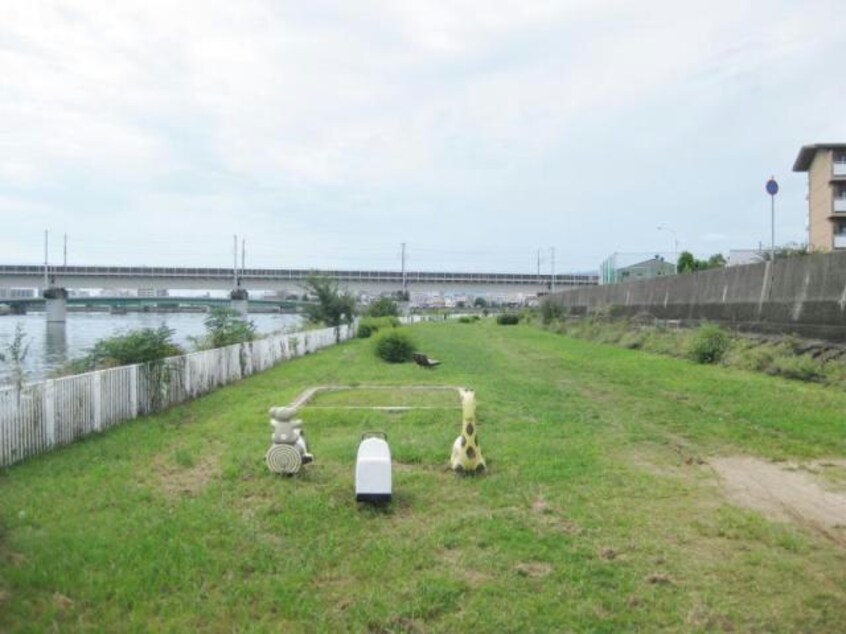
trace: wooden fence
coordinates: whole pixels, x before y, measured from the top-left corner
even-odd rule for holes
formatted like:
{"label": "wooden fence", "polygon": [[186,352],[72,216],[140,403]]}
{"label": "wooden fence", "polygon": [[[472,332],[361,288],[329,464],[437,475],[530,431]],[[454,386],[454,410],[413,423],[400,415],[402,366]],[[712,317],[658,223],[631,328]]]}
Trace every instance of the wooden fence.
{"label": "wooden fence", "polygon": [[[126,366],[29,384],[0,388],[0,469],[71,442],[95,432],[100,432],[139,416],[151,414],[210,392],[217,388],[265,370],[283,361],[316,351],[337,342],[334,327],[272,336],[254,341],[170,358],[158,363]],[[354,326],[341,326],[339,339],[346,340],[354,335]]]}

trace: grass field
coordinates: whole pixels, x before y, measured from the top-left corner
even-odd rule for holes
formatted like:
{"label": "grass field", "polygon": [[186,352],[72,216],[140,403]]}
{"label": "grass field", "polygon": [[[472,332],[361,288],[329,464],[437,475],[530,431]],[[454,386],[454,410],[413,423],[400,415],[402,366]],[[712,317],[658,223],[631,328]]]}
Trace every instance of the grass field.
{"label": "grass field", "polygon": [[[481,324],[425,324],[409,329],[424,352],[444,362],[435,370],[385,364],[374,357],[368,340],[357,340],[290,363],[199,400],[13,468],[0,475],[0,632],[238,631],[329,632],[625,632],[629,631],[842,632],[846,621],[846,549],[803,525],[773,522],[728,502],[707,462],[715,456],[749,455],[781,461],[846,457],[846,394],[822,387],[570,339],[527,326]],[[262,461],[270,440],[267,407],[289,403],[302,390],[317,385],[419,384],[468,385],[477,391],[480,441],[490,472],[479,478],[458,478],[446,469],[452,442],[459,432],[459,411],[447,408],[397,412],[309,408],[302,413],[315,463],[294,479],[271,475]],[[357,506],[353,500],[354,460],[360,433],[372,429],[386,430],[393,455],[394,502],[385,510]],[[325,394],[323,404],[345,405],[342,396]],[[360,404],[379,401],[372,391]]]}

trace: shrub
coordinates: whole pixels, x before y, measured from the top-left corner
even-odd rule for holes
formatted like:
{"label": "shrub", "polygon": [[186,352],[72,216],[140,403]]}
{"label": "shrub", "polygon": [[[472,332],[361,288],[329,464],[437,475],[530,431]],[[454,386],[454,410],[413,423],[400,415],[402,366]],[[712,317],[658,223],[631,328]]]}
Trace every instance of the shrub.
{"label": "shrub", "polygon": [[562,306],[561,306],[550,298],[547,298],[542,301],[540,309],[541,309],[541,316],[543,323],[547,325],[556,320],[560,319],[564,316],[565,312]]}
{"label": "shrub", "polygon": [[158,329],[148,328],[133,330],[99,340],[88,352],[85,357],[71,361],[62,370],[61,374],[86,372],[91,370],[143,363],[156,362],[168,357],[183,354],[183,350],[171,340],[174,331],[163,324]]}
{"label": "shrub", "polygon": [[367,310],[367,314],[372,317],[376,317],[399,316],[399,310],[396,302],[391,298],[387,296],[382,296],[370,305]]}
{"label": "shrub", "polygon": [[371,337],[374,333],[378,331],[378,328],[373,326],[372,324],[366,323],[362,320],[359,324],[356,334],[357,338],[367,338]]}
{"label": "shrub", "polygon": [[245,320],[239,312],[229,308],[218,307],[211,310],[204,320],[204,325],[206,332],[203,336],[190,338],[191,343],[199,350],[204,350],[252,341],[256,338],[256,328],[253,322]]}
{"label": "shrub", "polygon": [[519,323],[519,315],[512,313],[505,313],[498,315],[496,320],[499,325],[515,325]]}
{"label": "shrub", "polygon": [[381,329],[398,327],[402,324],[397,317],[389,316],[383,317],[372,317],[362,318],[359,322],[357,333],[357,338],[369,338]]}
{"label": "shrub", "polygon": [[402,363],[411,360],[416,348],[410,337],[404,332],[400,330],[391,330],[377,335],[375,342],[375,351],[376,355],[385,361],[392,363]]}
{"label": "shrub", "polygon": [[461,323],[474,323],[479,320],[478,319],[470,316],[462,316],[458,318],[458,322]]}
{"label": "shrub", "polygon": [[788,378],[805,381],[823,382],[828,376],[826,364],[815,360],[807,355],[799,356],[783,356],[777,357],[773,360],[768,369],[769,373],[781,375]]}
{"label": "shrub", "polygon": [[699,327],[695,333],[688,349],[690,357],[698,363],[707,364],[719,363],[725,354],[729,349],[731,342],[730,335],[718,326],[711,324],[706,324]]}

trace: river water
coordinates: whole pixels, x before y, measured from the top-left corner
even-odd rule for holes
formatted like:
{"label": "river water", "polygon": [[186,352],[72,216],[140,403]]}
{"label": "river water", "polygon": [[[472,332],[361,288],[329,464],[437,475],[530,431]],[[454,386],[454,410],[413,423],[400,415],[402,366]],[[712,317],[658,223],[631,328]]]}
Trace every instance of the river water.
{"label": "river water", "polygon": [[[98,313],[69,312],[65,324],[47,324],[44,313],[34,313],[21,316],[8,315],[0,316],[0,354],[8,356],[8,347],[13,339],[17,325],[21,323],[25,336],[25,343],[30,346],[24,364],[27,382],[40,380],[72,359],[80,357],[100,339],[139,328],[158,328],[162,323],[174,330],[173,341],[189,351],[193,350],[189,338],[203,335],[205,331],[203,323],[206,313],[129,313],[122,315]],[[299,315],[258,313],[247,316],[261,334],[294,330],[303,323]],[[8,363],[0,363],[0,386],[10,382],[10,369]]]}

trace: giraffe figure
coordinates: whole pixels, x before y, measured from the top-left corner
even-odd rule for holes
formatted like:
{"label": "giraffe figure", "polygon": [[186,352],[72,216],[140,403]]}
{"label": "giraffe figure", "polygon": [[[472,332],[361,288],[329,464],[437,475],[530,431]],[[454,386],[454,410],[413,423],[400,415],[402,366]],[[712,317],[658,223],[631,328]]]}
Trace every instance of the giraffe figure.
{"label": "giraffe figure", "polygon": [[481,473],[487,469],[482,454],[477,435],[475,412],[476,406],[474,390],[462,389],[460,393],[462,402],[462,424],[461,433],[452,446],[451,467],[456,473],[472,474]]}

